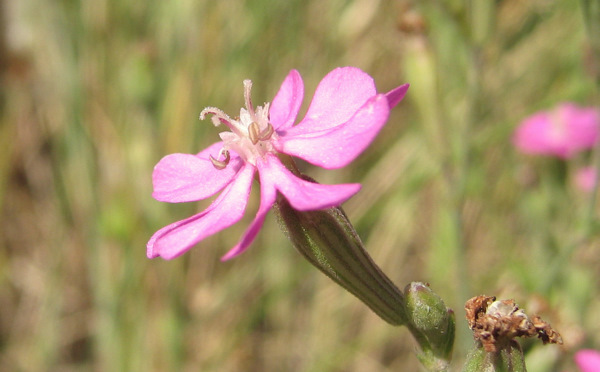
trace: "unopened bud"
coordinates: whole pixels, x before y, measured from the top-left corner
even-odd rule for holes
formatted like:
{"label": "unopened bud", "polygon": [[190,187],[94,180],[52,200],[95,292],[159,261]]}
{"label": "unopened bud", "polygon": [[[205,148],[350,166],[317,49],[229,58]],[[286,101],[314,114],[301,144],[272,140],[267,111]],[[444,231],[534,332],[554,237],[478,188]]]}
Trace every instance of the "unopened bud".
{"label": "unopened bud", "polygon": [[416,282],[412,282],[405,289],[406,310],[411,331],[422,349],[422,354],[418,355],[422,363],[430,370],[442,371],[447,369],[451,357],[455,335],[455,321],[454,312],[446,306],[443,300],[424,283]]}

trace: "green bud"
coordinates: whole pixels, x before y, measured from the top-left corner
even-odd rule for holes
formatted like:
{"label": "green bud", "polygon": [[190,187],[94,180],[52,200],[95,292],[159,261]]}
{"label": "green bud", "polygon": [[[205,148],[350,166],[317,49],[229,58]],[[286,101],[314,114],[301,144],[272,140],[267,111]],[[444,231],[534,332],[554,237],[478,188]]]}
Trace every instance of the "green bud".
{"label": "green bud", "polygon": [[503,348],[494,352],[487,352],[480,344],[470,351],[468,357],[462,372],[526,372],[526,368],[522,350],[518,342],[514,340],[510,340]]}
{"label": "green bud", "polygon": [[421,347],[422,351],[418,356],[422,364],[430,371],[442,371],[447,370],[450,362],[453,348],[455,333],[455,319],[454,312],[446,306],[443,300],[425,284],[418,282],[413,282],[406,286],[404,293],[405,294],[406,308],[409,324],[407,325]]}
{"label": "green bud", "polygon": [[298,211],[292,208],[286,199],[280,196],[274,206],[282,229],[297,250],[313,265],[363,302],[385,321],[393,325],[402,325],[406,323],[404,299],[401,292],[374,262],[366,251],[357,233],[341,208],[337,207],[314,211]]}

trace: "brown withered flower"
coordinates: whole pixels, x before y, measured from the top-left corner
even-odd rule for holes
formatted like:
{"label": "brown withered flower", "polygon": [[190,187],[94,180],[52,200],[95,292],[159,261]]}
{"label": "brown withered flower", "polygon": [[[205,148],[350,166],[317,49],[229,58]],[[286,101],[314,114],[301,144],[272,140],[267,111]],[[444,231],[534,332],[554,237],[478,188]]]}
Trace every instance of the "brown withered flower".
{"label": "brown withered flower", "polygon": [[549,343],[562,344],[562,339],[559,333],[553,329],[549,324],[536,315],[530,317],[521,309],[517,305],[514,300],[496,300],[496,297],[490,296],[476,296],[467,301],[465,307],[467,319],[469,326],[473,332],[474,338],[481,343],[486,352],[495,352],[501,349],[510,343],[515,337],[534,337],[536,336],[542,340],[544,344]]}

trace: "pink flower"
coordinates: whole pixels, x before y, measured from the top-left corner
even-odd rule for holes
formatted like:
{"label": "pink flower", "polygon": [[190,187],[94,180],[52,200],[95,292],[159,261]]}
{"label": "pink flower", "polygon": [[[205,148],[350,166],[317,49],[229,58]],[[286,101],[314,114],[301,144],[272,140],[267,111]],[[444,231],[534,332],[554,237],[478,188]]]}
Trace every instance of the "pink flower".
{"label": "pink flower", "polygon": [[578,351],[575,355],[575,360],[581,372],[600,372],[600,352],[595,350],[587,349]]}
{"label": "pink flower", "polygon": [[585,192],[589,192],[593,191],[594,186],[596,177],[596,171],[594,167],[583,167],[585,168],[578,169],[575,174],[575,185],[581,190]]}
{"label": "pink flower", "polygon": [[209,107],[201,112],[200,119],[210,114],[215,125],[223,124],[230,130],[220,133],[221,142],[216,143],[197,154],[172,154],[165,157],[155,166],[153,174],[154,198],[160,201],[175,203],[201,200],[221,192],[208,208],[200,213],[162,228],[152,236],[147,245],[148,258],[161,257],[171,259],[182,254],[205,238],[232,225],[241,219],[246,208],[254,175],[258,170],[261,198],[257,214],[241,239],[221,260],[227,260],[244,252],[253,241],[263,224],[266,214],[275,203],[277,192],[281,193],[296,210],[304,211],[324,209],[339,205],[359,191],[360,184],[324,185],[306,181],[293,174],[280,160],[281,154],[292,155],[327,169],[336,169],[349,164],[371,143],[388,118],[390,109],[403,98],[408,88],[408,84],[400,86],[385,94],[378,94],[372,78],[358,68],[346,67],[333,70],[320,82],[304,119],[294,126],[303,99],[304,87],[300,74],[294,69],[287,76],[271,104],[254,107],[251,100],[251,81],[244,81],[245,108],[241,109],[239,118],[233,119],[217,108]]}
{"label": "pink flower", "polygon": [[513,139],[515,146],[524,153],[555,156],[565,159],[571,157],[581,150],[592,148],[598,139],[600,126],[600,112],[594,108],[581,108],[571,103],[563,103],[553,110],[539,112],[525,119],[517,129]]}

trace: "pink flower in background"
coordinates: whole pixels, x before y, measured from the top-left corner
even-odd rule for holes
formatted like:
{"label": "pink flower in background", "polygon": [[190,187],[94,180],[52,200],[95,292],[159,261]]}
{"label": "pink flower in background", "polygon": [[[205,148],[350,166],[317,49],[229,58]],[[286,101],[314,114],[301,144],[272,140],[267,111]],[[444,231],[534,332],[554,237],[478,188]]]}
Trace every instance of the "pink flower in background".
{"label": "pink flower in background", "polygon": [[148,258],[161,257],[171,259],[182,254],[205,238],[234,224],[242,218],[249,198],[252,181],[257,171],[260,182],[261,199],[257,214],[241,239],[222,259],[233,258],[247,249],[262,226],[267,213],[274,204],[278,191],[285,197],[293,208],[302,211],[323,209],[339,205],[359,191],[360,184],[321,185],[301,179],[288,170],[280,160],[278,154],[292,155],[327,169],[336,169],[349,164],[369,145],[388,119],[390,109],[403,99],[409,84],[400,86],[385,94],[378,94],[372,78],[358,68],[346,67],[333,70],[320,82],[304,119],[294,126],[303,99],[304,87],[300,74],[294,69],[287,76],[271,104],[254,107],[251,100],[251,81],[244,81],[245,108],[241,109],[239,118],[233,119],[217,108],[209,107],[201,112],[200,119],[210,114],[215,125],[223,124],[230,130],[220,133],[221,140],[197,154],[172,154],[165,157],[155,166],[153,174],[154,199],[174,203],[202,200],[221,192],[208,208],[198,214],[162,228],[152,236],[147,245]]}
{"label": "pink flower in background", "polygon": [[594,146],[599,137],[600,123],[600,112],[594,108],[581,108],[571,103],[563,103],[553,110],[539,112],[525,119],[517,129],[513,139],[515,146],[523,153],[555,156],[565,159],[571,157],[580,151],[591,148]]}
{"label": "pink flower in background", "polygon": [[595,350],[587,349],[579,351],[575,354],[575,361],[581,372],[600,372],[600,352]]}
{"label": "pink flower in background", "polygon": [[578,170],[575,175],[575,185],[581,190],[585,192],[589,192],[593,191],[596,175],[596,171],[594,167],[585,167]]}

